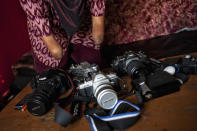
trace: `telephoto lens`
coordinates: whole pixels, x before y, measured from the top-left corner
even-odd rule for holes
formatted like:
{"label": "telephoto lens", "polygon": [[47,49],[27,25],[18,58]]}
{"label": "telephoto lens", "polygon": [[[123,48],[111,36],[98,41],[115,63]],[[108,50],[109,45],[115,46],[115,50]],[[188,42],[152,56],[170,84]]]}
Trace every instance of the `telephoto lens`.
{"label": "telephoto lens", "polygon": [[118,101],[118,98],[116,92],[114,90],[112,85],[110,81],[107,77],[107,76],[104,75],[100,73],[99,73],[95,75],[93,81],[93,92],[94,96],[97,100],[97,102],[102,108],[107,109],[112,109]]}
{"label": "telephoto lens", "polygon": [[69,80],[68,76],[63,70],[57,69],[51,69],[39,74],[38,74],[33,78],[31,82],[31,86],[33,90],[33,92],[27,103],[27,108],[29,112],[33,115],[38,116],[40,116],[44,114],[50,110],[53,105],[53,102],[63,93],[68,89],[69,85]]}

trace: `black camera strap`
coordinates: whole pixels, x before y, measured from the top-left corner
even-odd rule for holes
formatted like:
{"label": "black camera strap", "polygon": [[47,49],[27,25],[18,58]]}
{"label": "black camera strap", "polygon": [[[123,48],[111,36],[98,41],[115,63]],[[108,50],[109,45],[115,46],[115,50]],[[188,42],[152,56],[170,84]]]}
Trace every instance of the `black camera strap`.
{"label": "black camera strap", "polygon": [[93,131],[110,131],[115,129],[119,129],[119,130],[128,128],[129,127],[136,123],[140,115],[140,108],[137,106],[129,102],[121,100],[119,100],[112,110],[108,113],[106,113],[103,109],[93,108],[86,111],[86,115],[87,114],[85,117],[89,120],[91,127]]}
{"label": "black camera strap", "polygon": [[[58,124],[64,127],[65,127],[73,121],[81,117],[82,115],[82,103],[79,101],[72,101],[73,97],[71,94],[68,98],[60,99],[59,98],[58,102],[54,103],[55,115],[55,119],[54,121]],[[68,105],[71,104],[70,111],[66,111],[64,108]]]}
{"label": "black camera strap", "polygon": [[54,121],[58,124],[64,127],[68,125],[73,119],[73,118],[72,114],[63,109],[59,104],[60,103],[56,103],[54,104],[55,114],[55,120]]}
{"label": "black camera strap", "polygon": [[71,107],[70,112],[66,111],[60,103],[56,103],[54,104],[55,114],[55,119],[54,121],[58,124],[64,127],[65,127],[73,121],[80,117],[81,117],[81,103],[79,102],[72,102],[72,103]]}
{"label": "black camera strap", "polygon": [[[82,111],[81,112],[81,107],[82,103],[79,101],[74,101],[75,98],[73,97],[76,96],[78,94],[75,90],[75,88],[71,78],[70,77],[64,70],[62,70],[66,75],[67,76],[67,80],[66,82],[71,89],[72,87],[72,95],[71,93],[68,97],[60,99],[59,99],[54,103],[55,115],[55,119],[54,121],[58,124],[64,127],[65,127],[70,123],[80,117],[81,117]],[[64,108],[69,105],[70,103],[71,105],[70,112],[66,111]]]}

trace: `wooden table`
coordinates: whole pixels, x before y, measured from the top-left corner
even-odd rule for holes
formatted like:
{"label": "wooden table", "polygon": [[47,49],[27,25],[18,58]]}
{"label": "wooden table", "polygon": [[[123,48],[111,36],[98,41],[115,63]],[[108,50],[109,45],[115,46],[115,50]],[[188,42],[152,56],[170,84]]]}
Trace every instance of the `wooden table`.
{"label": "wooden table", "polygon": [[[141,112],[141,117],[136,124],[126,130],[141,131],[197,131],[197,75],[191,75],[189,80],[181,88],[181,90],[175,93],[155,99],[150,101],[145,104]],[[31,92],[30,85],[26,85],[28,86],[22,90],[3,110],[0,114],[0,131],[13,131],[17,130],[24,131],[61,131],[65,130],[80,131],[86,131],[91,130],[88,120],[84,117],[77,121],[71,124],[64,128],[60,126],[54,122],[54,111],[53,109],[45,115],[40,117],[33,116],[27,111],[22,112],[14,110],[14,105],[27,94]],[[127,100],[133,102],[135,98],[131,97],[128,97]]]}

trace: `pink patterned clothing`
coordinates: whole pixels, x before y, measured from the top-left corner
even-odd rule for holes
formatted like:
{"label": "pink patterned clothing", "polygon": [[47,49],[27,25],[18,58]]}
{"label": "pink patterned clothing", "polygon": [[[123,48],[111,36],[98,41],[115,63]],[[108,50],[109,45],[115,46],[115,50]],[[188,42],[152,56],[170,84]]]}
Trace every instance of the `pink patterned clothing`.
{"label": "pink patterned clothing", "polygon": [[[27,23],[30,40],[31,42],[34,59],[37,60],[35,63],[39,63],[39,62],[44,66],[50,67],[52,68],[59,67],[60,61],[51,56],[50,52],[48,50],[46,45],[41,39],[42,36],[46,36],[53,35],[58,43],[62,46],[63,50],[66,55],[68,48],[69,38],[64,30],[61,25],[60,20],[53,6],[52,2],[49,1],[51,0],[20,0],[20,3],[24,11],[26,12],[27,16]],[[76,44],[81,44],[87,47],[89,47],[96,50],[98,48],[95,44],[92,38],[91,31],[89,27],[91,26],[91,15],[96,16],[99,16],[104,15],[105,7],[105,0],[88,0],[86,4],[90,6],[84,12],[84,16],[82,22],[82,23],[78,32],[72,36],[71,41],[71,43]]]}
{"label": "pink patterned clothing", "polygon": [[[87,0],[89,7],[85,10],[83,19],[79,31],[73,35],[70,39],[71,43],[77,47],[81,49],[80,45],[84,46],[81,48],[87,47],[91,49],[97,50],[98,49],[95,45],[92,39],[91,30],[91,15],[96,16],[100,16],[105,14],[105,35],[104,44],[112,45],[129,43],[140,40],[148,39],[159,36],[163,35],[167,35],[175,32],[183,28],[187,27],[191,28],[193,27],[197,27],[197,0],[116,0],[119,2],[114,4],[114,0]],[[46,66],[53,67],[58,67],[61,62],[50,56],[50,54],[46,46],[40,38],[40,36],[46,36],[52,34],[54,35],[56,39],[63,48],[65,52],[67,52],[68,42],[68,38],[65,32],[60,23],[59,18],[50,1],[51,0],[19,0],[24,10],[27,14],[27,19],[29,34],[35,59]],[[92,57],[94,57],[90,54],[87,53],[83,54],[77,54],[76,59],[83,55],[87,54]],[[81,53],[80,49],[75,48],[76,51]]]}

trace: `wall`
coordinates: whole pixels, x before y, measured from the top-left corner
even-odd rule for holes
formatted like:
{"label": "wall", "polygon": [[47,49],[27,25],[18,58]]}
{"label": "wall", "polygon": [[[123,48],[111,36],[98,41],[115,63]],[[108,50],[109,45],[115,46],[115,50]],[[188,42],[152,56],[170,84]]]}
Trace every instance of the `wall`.
{"label": "wall", "polygon": [[2,0],[0,6],[0,56],[0,79],[4,79],[0,81],[0,96],[4,91],[8,89],[12,82],[14,77],[13,76],[11,68],[11,65],[17,61],[23,54],[30,50],[30,47],[28,35],[26,27],[26,18],[25,14],[20,6],[20,4],[18,0]]}

